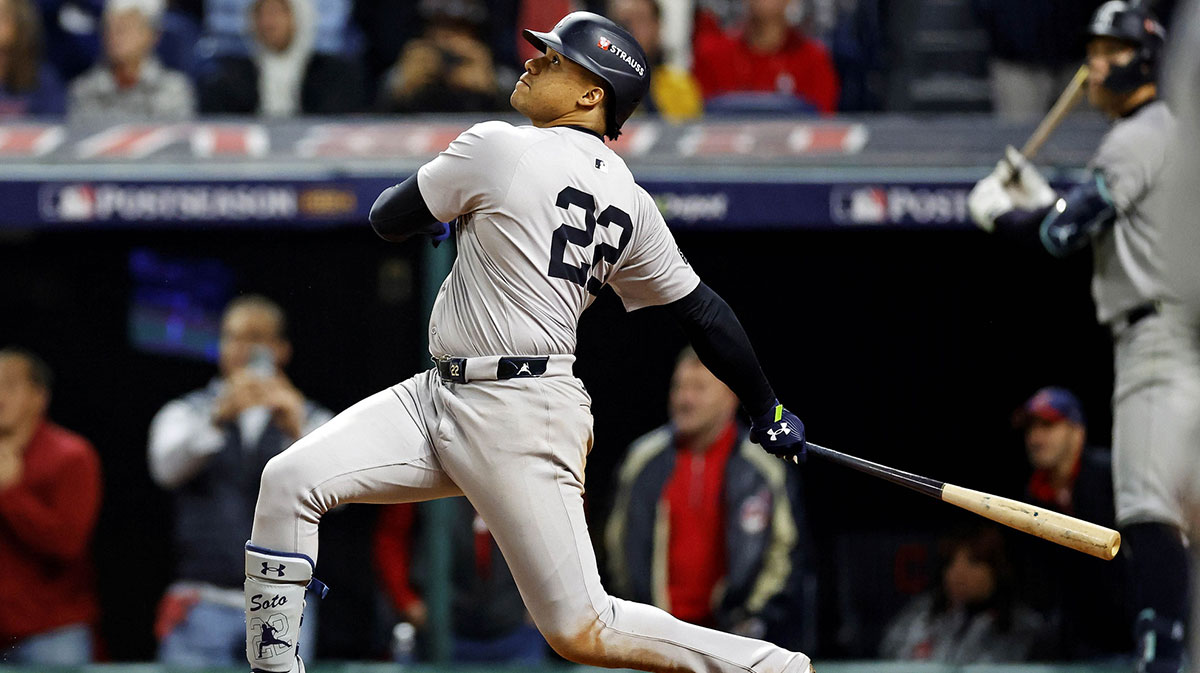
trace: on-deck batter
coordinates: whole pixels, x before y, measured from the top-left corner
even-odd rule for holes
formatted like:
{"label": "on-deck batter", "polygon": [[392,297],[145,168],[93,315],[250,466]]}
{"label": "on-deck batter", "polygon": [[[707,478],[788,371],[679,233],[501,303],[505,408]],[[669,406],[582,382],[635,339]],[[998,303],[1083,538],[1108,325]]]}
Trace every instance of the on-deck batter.
{"label": "on-deck batter", "polygon": [[524,33],[545,55],[529,61],[510,99],[533,126],[488,122],[471,127],[416,175],[383,193],[372,209],[371,223],[382,237],[399,242],[417,234],[447,235],[446,222],[457,220],[458,257],[436,300],[428,334],[436,367],[361,401],[271,461],[264,470],[251,541],[246,546],[247,657],[254,671],[303,671],[295,646],[296,627],[317,556],[318,524],[323,513],[344,502],[395,503],[465,494],[492,531],[535,623],[557,653],[579,663],[657,671],[800,673],[810,670],[809,657],[763,642],[685,624],[659,609],[613,598],[601,586],[583,508],[584,465],[592,442],[591,398],[572,372],[578,318],[605,285],[613,287],[628,310],[664,304],[684,328],[704,362],[737,393],[753,420],[751,438],[784,459],[804,452],[804,425],[778,403],[734,314],[685,262],[653,201],[601,137],[614,138],[648,88],[649,75],[643,50],[628,33],[598,15],[578,11],[565,17],[551,33]]}
{"label": "on-deck batter", "polygon": [[1184,544],[1185,519],[1182,503],[1188,467],[1196,460],[1200,401],[1200,344],[1175,293],[1164,283],[1162,236],[1169,214],[1168,178],[1177,159],[1174,144],[1175,122],[1165,103],[1158,100],[1155,76],[1165,33],[1153,16],[1120,0],[1109,0],[1096,11],[1088,31],[1089,101],[1114,120],[1091,162],[1089,178],[1060,197],[1012,147],[993,173],[976,184],[967,202],[973,217],[982,228],[1032,243],[1058,257],[1092,244],[1094,265],[1092,289],[1099,321],[1111,328],[1114,340],[1113,449],[1116,516],[1130,561],[1136,615],[1135,630],[1139,652],[1136,670],[1152,673],[1177,673],[1182,667],[1188,588],[1188,560]]}

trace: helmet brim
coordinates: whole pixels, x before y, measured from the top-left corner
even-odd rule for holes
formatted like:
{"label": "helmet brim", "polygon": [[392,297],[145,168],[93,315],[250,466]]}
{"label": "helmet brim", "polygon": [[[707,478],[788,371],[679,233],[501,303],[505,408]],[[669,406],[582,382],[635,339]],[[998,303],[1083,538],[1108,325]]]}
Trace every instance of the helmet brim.
{"label": "helmet brim", "polygon": [[522,29],[522,35],[527,42],[543,53],[545,53],[549,47],[560,53],[564,52],[563,51],[561,40],[555,35],[551,33],[533,31],[528,29]]}

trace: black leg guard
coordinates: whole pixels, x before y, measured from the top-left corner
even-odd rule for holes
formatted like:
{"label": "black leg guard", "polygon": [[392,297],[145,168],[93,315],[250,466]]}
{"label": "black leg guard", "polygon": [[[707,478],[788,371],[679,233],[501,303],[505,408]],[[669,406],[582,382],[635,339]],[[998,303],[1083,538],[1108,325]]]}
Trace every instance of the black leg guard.
{"label": "black leg guard", "polygon": [[1129,553],[1131,581],[1137,614],[1134,627],[1137,650],[1137,673],[1179,673],[1184,670],[1186,622],[1189,611],[1189,561],[1181,532],[1173,526],[1160,523],[1143,523],[1129,526],[1122,531],[1123,540]]}

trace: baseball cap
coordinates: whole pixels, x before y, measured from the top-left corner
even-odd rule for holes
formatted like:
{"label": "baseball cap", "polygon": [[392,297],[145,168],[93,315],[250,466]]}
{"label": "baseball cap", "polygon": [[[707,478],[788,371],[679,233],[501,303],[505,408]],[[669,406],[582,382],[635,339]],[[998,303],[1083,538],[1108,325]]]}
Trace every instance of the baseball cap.
{"label": "baseball cap", "polygon": [[1014,415],[1014,426],[1024,428],[1034,419],[1050,422],[1056,422],[1066,420],[1079,425],[1085,425],[1085,418],[1081,403],[1073,393],[1064,388],[1051,386],[1040,389],[1019,408]]}

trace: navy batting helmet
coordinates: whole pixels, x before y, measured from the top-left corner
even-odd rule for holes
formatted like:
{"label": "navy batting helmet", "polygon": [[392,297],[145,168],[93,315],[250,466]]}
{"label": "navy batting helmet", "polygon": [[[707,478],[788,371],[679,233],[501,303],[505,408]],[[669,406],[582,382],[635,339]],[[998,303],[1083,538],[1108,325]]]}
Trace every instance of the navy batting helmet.
{"label": "navy batting helmet", "polygon": [[590,12],[578,11],[567,15],[548,33],[523,30],[523,37],[543,53],[550,48],[596,75],[606,84],[609,100],[606,106],[607,119],[605,135],[614,140],[620,133],[620,128],[648,92],[650,73],[645,53],[635,39],[625,30],[609,19]]}
{"label": "navy batting helmet", "polygon": [[1134,46],[1137,51],[1129,64],[1112,68],[1104,83],[1104,87],[1119,93],[1127,93],[1144,84],[1155,82],[1158,64],[1165,39],[1165,31],[1160,23],[1147,11],[1132,6],[1124,0],[1110,0],[1099,7],[1093,16],[1088,29],[1088,37],[1110,37]]}

